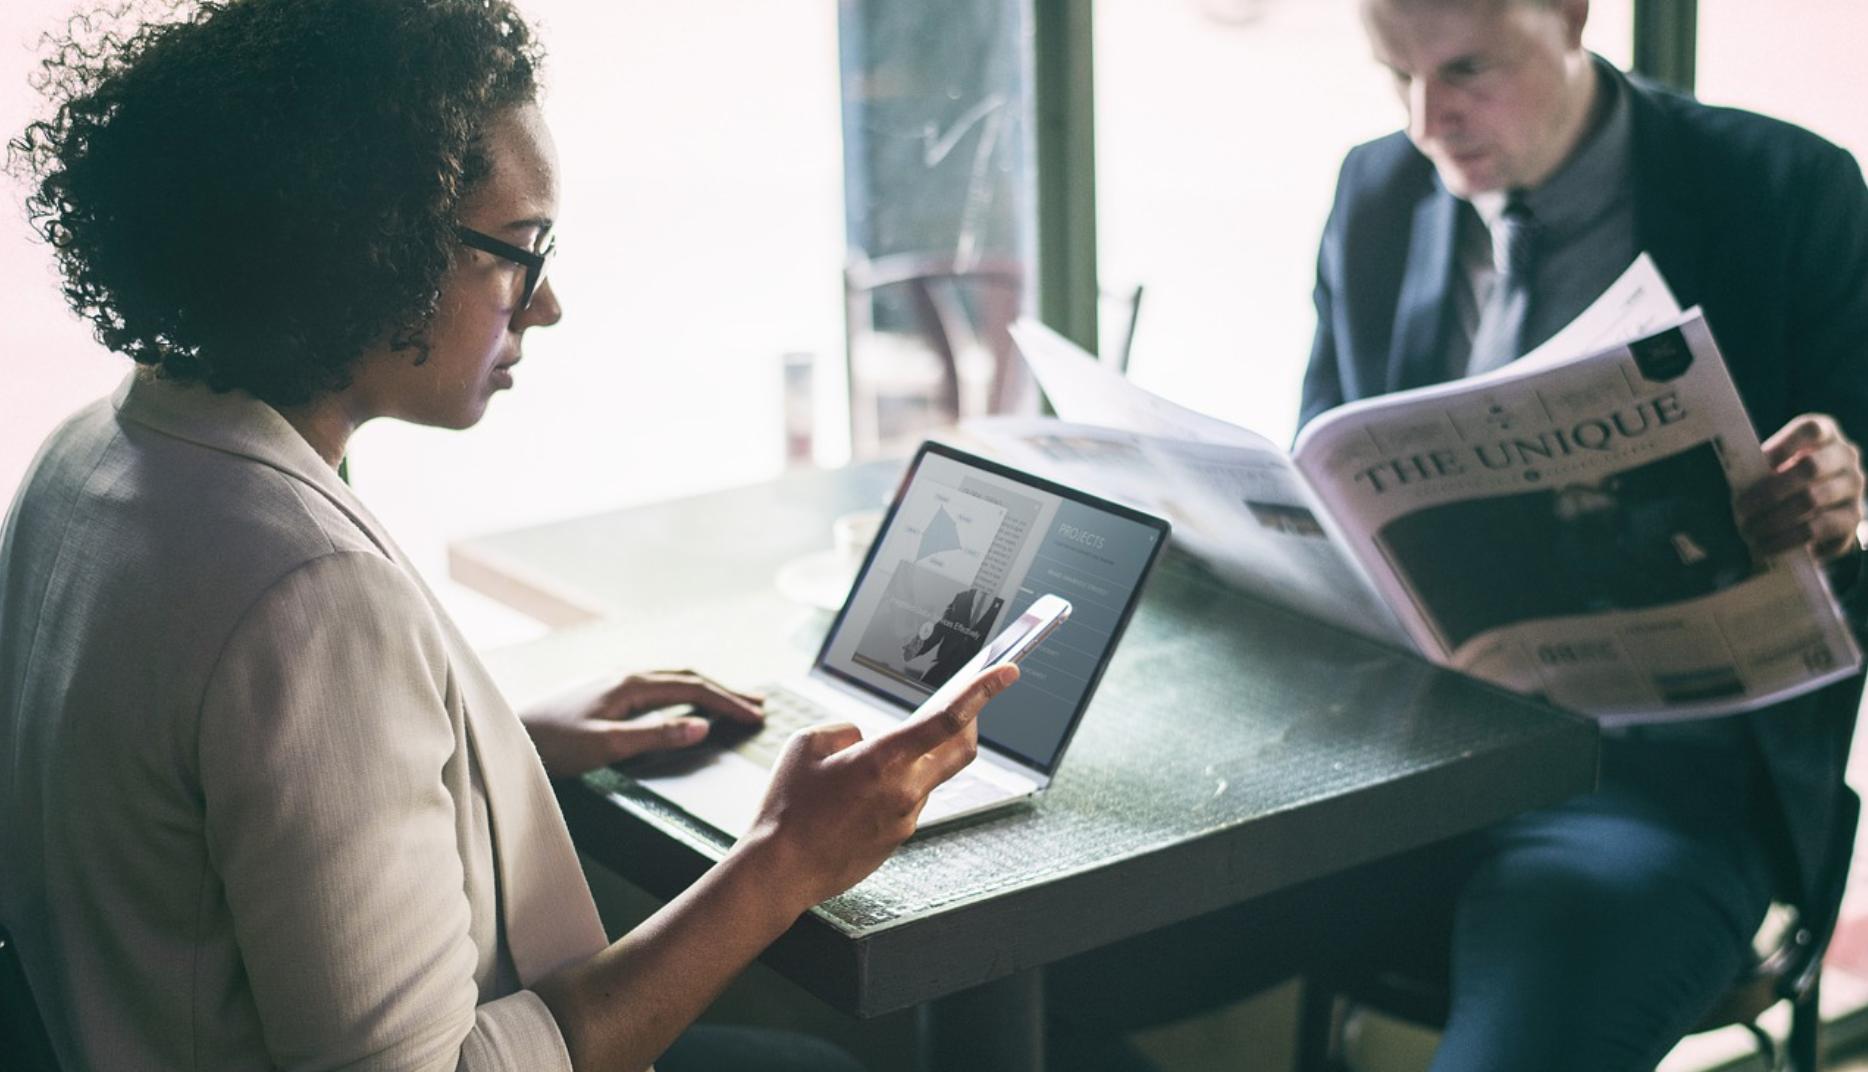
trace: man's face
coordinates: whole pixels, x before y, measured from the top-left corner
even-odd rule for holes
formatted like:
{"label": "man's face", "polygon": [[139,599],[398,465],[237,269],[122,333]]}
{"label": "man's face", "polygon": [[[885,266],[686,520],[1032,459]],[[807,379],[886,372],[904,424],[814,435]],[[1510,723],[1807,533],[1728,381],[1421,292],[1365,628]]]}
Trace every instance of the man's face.
{"label": "man's face", "polygon": [[1375,59],[1391,72],[1397,92],[1408,111],[1408,138],[1432,161],[1447,188],[1461,198],[1488,191],[1537,186],[1561,163],[1579,135],[1590,98],[1585,79],[1594,78],[1580,40],[1588,0],[1561,0],[1548,4],[1530,0],[1363,0],[1362,12]]}

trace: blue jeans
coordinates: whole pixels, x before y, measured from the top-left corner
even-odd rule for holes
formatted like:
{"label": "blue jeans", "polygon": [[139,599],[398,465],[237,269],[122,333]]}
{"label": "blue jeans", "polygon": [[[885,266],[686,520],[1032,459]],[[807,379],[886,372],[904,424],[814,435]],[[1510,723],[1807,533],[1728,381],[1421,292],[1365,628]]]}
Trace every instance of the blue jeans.
{"label": "blue jeans", "polygon": [[1474,866],[1455,902],[1450,951],[1451,1016],[1431,1070],[1649,1070],[1690,1030],[1738,975],[1777,885],[1765,785],[1745,743],[1660,729],[1625,740],[1605,740],[1600,791],[1495,826],[1477,838]]}
{"label": "blue jeans", "polygon": [[[1647,730],[1604,740],[1599,790],[1463,838],[1403,854],[1063,962],[1046,971],[1053,1037],[1087,1052],[1099,1037],[1113,1055],[1121,1034],[1212,1008],[1317,966],[1379,959],[1448,975],[1453,1008],[1432,1072],[1650,1069],[1736,977],[1785,867],[1765,775],[1739,722],[1722,722]],[[1128,1054],[1107,1068],[1139,1068]]]}

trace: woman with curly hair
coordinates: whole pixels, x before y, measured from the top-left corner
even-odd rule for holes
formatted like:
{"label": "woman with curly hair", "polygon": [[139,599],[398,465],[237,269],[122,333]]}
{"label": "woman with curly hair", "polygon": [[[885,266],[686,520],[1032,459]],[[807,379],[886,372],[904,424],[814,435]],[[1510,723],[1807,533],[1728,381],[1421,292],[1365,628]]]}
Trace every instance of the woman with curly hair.
{"label": "woman with curly hair", "polygon": [[807,730],[788,743],[754,831],[684,894],[619,941],[607,944],[547,781],[641,752],[696,742],[706,721],[652,713],[682,703],[716,717],[758,722],[759,702],[688,673],[632,676],[516,716],[394,543],[339,476],[352,431],[377,416],[465,429],[514,378],[525,333],[562,315],[549,278],[557,187],[555,152],[535,102],[538,47],[506,0],[227,0],[121,32],[83,19],[44,64],[56,111],[11,142],[11,164],[34,182],[28,209],[58,256],[68,302],[137,367],[113,395],[76,414],[46,442],[8,516],[0,551],[0,921],[12,932],[62,1065],[69,1068],[641,1069],[667,1051],[664,1069],[729,1067],[726,1049],[758,1052],[768,1067],[822,1067],[844,1058],[798,1040],[726,1043],[683,1032],[721,988],[811,905],[860,881],[908,835],[928,791],[972,758],[978,708],[1017,674],[983,676],[950,711],[867,741],[846,725]]}

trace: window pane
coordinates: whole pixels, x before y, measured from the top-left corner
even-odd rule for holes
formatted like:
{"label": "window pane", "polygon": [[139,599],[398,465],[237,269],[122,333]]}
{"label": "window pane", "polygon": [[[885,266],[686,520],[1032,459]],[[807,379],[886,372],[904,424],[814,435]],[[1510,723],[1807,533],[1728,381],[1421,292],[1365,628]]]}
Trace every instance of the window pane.
{"label": "window pane", "polygon": [[857,455],[906,450],[956,415],[1015,409],[1029,393],[1005,329],[1031,302],[1032,222],[1028,6],[1027,0],[857,0],[844,5],[842,27],[851,434]]}
{"label": "window pane", "polygon": [[1862,90],[1861,45],[1868,40],[1868,5],[1858,0],[1798,0],[1794,3],[1759,4],[1752,0],[1699,0],[1698,17],[1697,91],[1703,101],[1733,105],[1779,117],[1809,128],[1852,151],[1859,161],[1868,157],[1868,110]]}
{"label": "window pane", "polygon": [[[1138,284],[1145,287],[1129,369],[1138,383],[1280,440],[1291,435],[1315,317],[1311,301],[1316,250],[1343,154],[1353,145],[1399,128],[1404,117],[1383,73],[1371,59],[1354,0],[1099,0],[1095,9],[1099,269],[1105,294],[1105,348],[1119,344],[1126,317],[1110,304]],[[1629,62],[1632,23],[1628,1],[1597,1],[1586,40],[1617,65]]]}

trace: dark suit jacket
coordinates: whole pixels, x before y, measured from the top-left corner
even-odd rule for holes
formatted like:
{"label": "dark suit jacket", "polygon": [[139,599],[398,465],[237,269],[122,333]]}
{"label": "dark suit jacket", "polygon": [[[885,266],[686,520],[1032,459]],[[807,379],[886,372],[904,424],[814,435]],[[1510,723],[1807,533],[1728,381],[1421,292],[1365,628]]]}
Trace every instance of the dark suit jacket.
{"label": "dark suit jacket", "polygon": [[[1761,437],[1803,412],[1831,412],[1854,442],[1868,445],[1868,189],[1851,155],[1801,128],[1746,112],[1709,106],[1630,78],[1637,247],[1650,252],[1684,307],[1702,305]],[[1301,421],[1346,401],[1433,383],[1442,377],[1444,343],[1454,323],[1449,293],[1456,280],[1455,236],[1459,202],[1440,184],[1431,164],[1399,133],[1356,148],[1347,156],[1320,250],[1316,294],[1318,327],[1303,390]],[[1793,893],[1810,909],[1832,911],[1845,870],[1858,803],[1841,779],[1863,684],[1859,676],[1747,717],[1772,780],[1800,888]],[[1859,637],[1868,621],[1868,578],[1849,588],[1843,601]]]}

